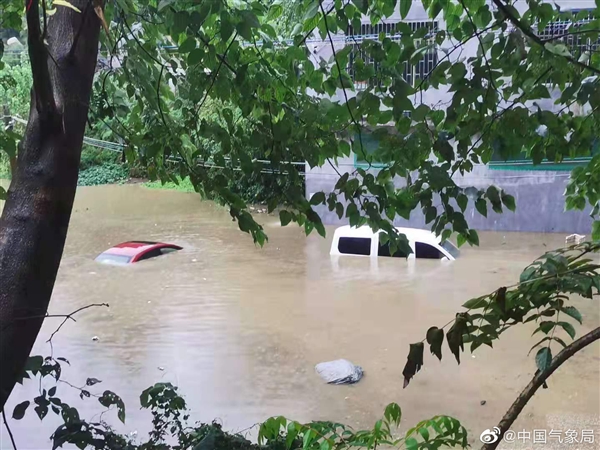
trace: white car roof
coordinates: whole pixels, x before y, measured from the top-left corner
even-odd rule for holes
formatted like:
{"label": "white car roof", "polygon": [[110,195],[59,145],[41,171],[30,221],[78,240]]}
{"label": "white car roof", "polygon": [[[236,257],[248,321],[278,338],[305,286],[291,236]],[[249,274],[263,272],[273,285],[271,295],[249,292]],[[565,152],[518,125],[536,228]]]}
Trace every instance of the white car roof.
{"label": "white car roof", "polygon": [[[441,242],[441,238],[430,231],[421,229],[411,228],[396,227],[398,233],[406,235],[407,239],[410,241],[438,244]],[[375,232],[367,225],[359,227],[352,227],[348,225],[339,227],[335,231],[335,236],[344,237],[354,237],[373,238],[377,233],[385,232],[381,230]]]}

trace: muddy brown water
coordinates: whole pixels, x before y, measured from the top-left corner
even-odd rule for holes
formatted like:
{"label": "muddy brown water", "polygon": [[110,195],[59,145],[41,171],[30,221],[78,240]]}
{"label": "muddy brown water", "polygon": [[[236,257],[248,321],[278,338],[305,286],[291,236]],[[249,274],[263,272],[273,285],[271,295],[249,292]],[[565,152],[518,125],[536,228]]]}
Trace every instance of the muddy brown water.
{"label": "muddy brown water", "polygon": [[[269,235],[269,244],[260,250],[232,221],[227,211],[192,194],[151,190],[135,185],[79,188],[66,246],[49,313],[63,315],[87,304],[109,302],[110,308],[89,308],[76,316],[78,322],[68,322],[54,338],[54,355],[68,358],[72,365],[64,370],[64,379],[80,387],[88,376],[104,380],[93,392],[111,389],[122,396],[127,406],[126,425],[118,424],[115,411],[102,415],[122,432],[143,434],[148,428],[150,414],[139,409],[139,392],[157,381],[168,381],[179,386],[191,409],[193,420],[219,420],[227,430],[244,430],[274,414],[300,420],[336,420],[358,428],[371,426],[389,402],[398,402],[403,409],[403,430],[436,414],[449,414],[461,420],[477,445],[480,432],[495,425],[535,371],[533,357],[526,354],[535,341],[526,325],[508,332],[493,349],[479,348],[473,357],[466,352],[459,367],[445,346],[442,363],[426,352],[424,367],[406,389],[402,389],[402,374],[409,343],[423,339],[428,326],[446,324],[464,301],[516,281],[521,270],[537,256],[564,243],[564,235],[481,233],[481,247],[464,250],[460,259],[450,263],[345,257],[334,260],[328,254],[333,227],[328,229],[328,239],[304,236],[298,227],[281,228],[275,216],[258,215]],[[595,428],[596,442],[600,442],[600,344],[594,343],[560,368],[550,381],[550,389],[540,391],[528,405],[512,430]],[[184,250],[125,268],[96,264],[93,257],[113,244],[132,239],[168,241],[184,246]],[[31,409],[22,421],[11,423],[20,450],[50,448],[48,437],[58,422],[51,414],[41,423]],[[353,386],[326,386],[313,371],[316,363],[344,357],[365,368],[364,380]],[[61,383],[57,394],[81,410],[83,416],[98,419],[103,409],[94,399],[80,400],[72,389]],[[585,318],[579,335],[600,324],[600,310],[597,301],[573,300]],[[50,354],[46,340],[62,319],[48,319],[35,347],[35,353]],[[9,414],[15,404],[34,395],[39,386],[28,383],[16,389],[7,406]],[[2,448],[11,448],[6,432],[2,429]]]}

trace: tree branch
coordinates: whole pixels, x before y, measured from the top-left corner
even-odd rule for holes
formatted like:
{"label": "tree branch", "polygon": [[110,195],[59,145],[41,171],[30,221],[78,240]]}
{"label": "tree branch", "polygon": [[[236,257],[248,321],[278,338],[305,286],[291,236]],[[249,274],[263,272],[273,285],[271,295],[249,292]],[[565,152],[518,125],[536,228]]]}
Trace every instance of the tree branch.
{"label": "tree branch", "polygon": [[28,30],[28,45],[33,81],[33,93],[37,112],[45,119],[52,117],[56,111],[56,106],[48,68],[48,51],[44,43],[41,29],[40,29],[39,6],[38,0],[34,0],[29,2],[27,7],[26,18]]}
{"label": "tree branch", "polygon": [[348,97],[344,86],[344,82],[342,76],[342,70],[338,61],[336,53],[335,48],[327,22],[327,14],[323,7],[322,0],[319,0],[319,6],[324,17],[323,18],[327,34],[329,40],[333,55],[334,60],[338,71],[340,84],[342,89],[348,111],[350,115],[351,120],[357,130],[361,149],[361,153],[363,154],[363,158],[368,161],[369,167],[370,170],[371,166],[371,161],[367,156],[363,146],[361,128],[354,116],[348,102]]}
{"label": "tree branch", "polygon": [[1,411],[3,419],[4,424],[7,430],[14,450],[17,450],[17,447],[15,442],[14,437],[6,419],[6,416],[4,408],[2,408],[2,411]]}
{"label": "tree branch", "polygon": [[557,354],[546,371],[537,373],[513,403],[498,425],[500,429],[500,433],[496,442],[483,445],[481,450],[494,450],[500,443],[506,431],[508,430],[534,394],[559,367],[576,353],[600,338],[600,327],[598,327],[567,346]]}
{"label": "tree branch", "polygon": [[549,51],[545,46],[545,41],[540,38],[533,30],[519,20],[509,9],[506,4],[501,1],[503,0],[492,0],[494,4],[498,7],[512,24],[527,36],[534,42],[540,46],[549,53],[562,57],[573,64],[584,69],[588,70],[600,76],[600,69],[594,67],[579,61],[571,56],[561,55],[557,55]]}
{"label": "tree branch", "polygon": [[53,338],[56,334],[69,319],[74,320],[72,316],[86,309],[93,307],[99,307],[103,306],[105,307],[109,307],[109,303],[102,303],[98,304],[90,304],[80,308],[76,310],[71,313],[64,316],[64,320],[51,335],[47,342],[51,342]]}
{"label": "tree branch", "polygon": [[197,115],[207,99],[211,90],[222,67],[226,60],[227,53],[228,53],[232,45],[235,41],[239,33],[236,31],[231,41],[226,49],[222,58],[221,58],[210,84],[202,100],[196,109],[196,115]]}

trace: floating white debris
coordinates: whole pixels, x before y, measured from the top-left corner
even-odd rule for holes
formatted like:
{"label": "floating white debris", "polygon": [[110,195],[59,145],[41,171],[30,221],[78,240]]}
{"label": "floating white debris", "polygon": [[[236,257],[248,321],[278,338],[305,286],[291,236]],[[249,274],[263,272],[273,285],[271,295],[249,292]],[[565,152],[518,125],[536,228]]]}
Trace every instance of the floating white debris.
{"label": "floating white debris", "polygon": [[157,367],[159,371],[164,371],[165,370],[164,367],[160,366]]}
{"label": "floating white debris", "polygon": [[577,234],[573,234],[565,237],[565,243],[570,244],[580,244],[584,240],[586,236]]}
{"label": "floating white debris", "polygon": [[352,384],[357,382],[363,377],[363,369],[359,366],[355,365],[349,361],[344,359],[337,360],[320,363],[315,366],[315,370],[323,380],[330,384]]}
{"label": "floating white debris", "polygon": [[97,336],[93,336],[92,339],[92,341],[99,341],[99,337]]}

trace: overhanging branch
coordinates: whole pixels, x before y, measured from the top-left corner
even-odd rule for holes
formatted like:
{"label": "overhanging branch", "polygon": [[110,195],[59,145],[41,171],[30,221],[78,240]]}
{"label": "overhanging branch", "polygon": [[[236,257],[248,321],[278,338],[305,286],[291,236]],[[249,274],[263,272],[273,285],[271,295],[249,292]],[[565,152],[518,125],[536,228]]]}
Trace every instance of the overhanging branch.
{"label": "overhanging branch", "polygon": [[481,450],[494,450],[500,443],[505,433],[511,426],[531,398],[536,392],[559,367],[576,353],[592,343],[600,339],[600,327],[598,327],[567,346],[560,352],[555,357],[546,371],[537,373],[513,403],[498,425],[501,431],[496,442],[483,445]]}

